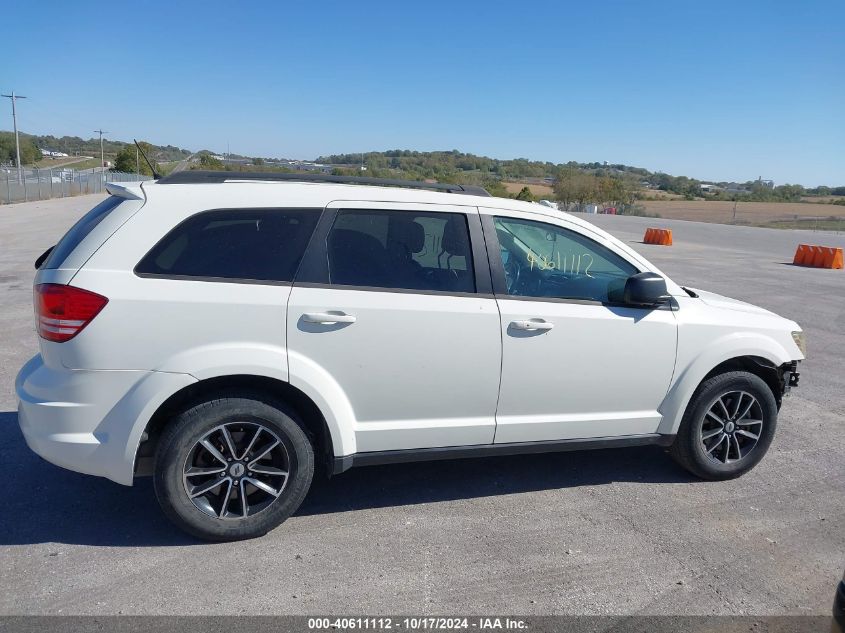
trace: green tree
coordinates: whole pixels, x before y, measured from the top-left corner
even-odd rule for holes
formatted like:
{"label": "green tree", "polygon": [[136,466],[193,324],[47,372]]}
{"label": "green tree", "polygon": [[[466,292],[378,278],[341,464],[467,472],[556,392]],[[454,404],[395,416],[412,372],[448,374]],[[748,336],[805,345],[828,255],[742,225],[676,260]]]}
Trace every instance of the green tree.
{"label": "green tree", "polygon": [[800,185],[794,185],[786,184],[774,188],[773,193],[779,198],[786,201],[800,201],[805,192],[804,187]]}
{"label": "green tree", "polygon": [[213,157],[212,155],[206,153],[200,154],[199,164],[200,168],[210,170],[224,170],[224,165],[222,161]]}
{"label": "green tree", "polygon": [[571,204],[575,203],[577,186],[576,181],[581,175],[576,163],[570,163],[565,166],[557,173],[554,188],[554,193],[557,200],[563,207],[563,211],[568,211]]}
{"label": "green tree", "polygon": [[[140,173],[141,175],[152,176],[152,171],[144,159],[140,154],[136,154],[137,150],[135,145],[127,144],[117,153],[114,164],[114,170],[127,173]],[[139,144],[144,154],[153,162],[154,147],[149,143],[140,140]]]}
{"label": "green tree", "polygon": [[559,174],[554,189],[556,198],[563,206],[563,211],[568,211],[572,205],[576,205],[579,209],[586,204],[600,201],[600,179],[593,174],[585,172],[571,165],[567,165]]}
{"label": "green tree", "polygon": [[509,197],[506,187],[498,180],[491,180],[493,179],[482,182],[482,186],[486,189],[491,196],[503,198]]}
{"label": "green tree", "polygon": [[517,200],[528,201],[534,201],[534,197],[530,190],[528,186],[524,186],[515,197]]}
{"label": "green tree", "polygon": [[[16,164],[16,147],[14,134],[10,132],[0,132],[0,163]],[[33,164],[41,159],[41,154],[39,149],[30,137],[20,134],[20,153],[22,166]]]}

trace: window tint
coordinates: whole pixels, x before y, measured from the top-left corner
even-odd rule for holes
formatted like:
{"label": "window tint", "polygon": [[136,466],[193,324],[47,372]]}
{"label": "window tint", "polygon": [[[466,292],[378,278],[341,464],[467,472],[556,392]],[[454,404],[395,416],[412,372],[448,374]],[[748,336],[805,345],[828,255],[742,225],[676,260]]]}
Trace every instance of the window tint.
{"label": "window tint", "polygon": [[470,243],[466,219],[463,214],[398,211],[340,211],[328,237],[329,274],[331,284],[456,292],[475,292]]}
{"label": "window tint", "polygon": [[206,277],[268,281],[292,281],[319,217],[319,210],[258,209],[211,210],[194,215],[176,227],[155,246],[136,267],[136,273],[170,276]]}
{"label": "window tint", "polygon": [[508,295],[592,300],[604,302],[617,302],[621,300],[626,279],[638,271],[634,266],[602,245],[575,232],[545,223],[500,217],[494,219],[505,275],[506,287]]}
{"label": "window tint", "polygon": [[115,209],[124,199],[117,196],[110,196],[89,211],[77,221],[52,250],[42,266],[47,269],[55,269],[60,267],[71,253],[111,211]]}

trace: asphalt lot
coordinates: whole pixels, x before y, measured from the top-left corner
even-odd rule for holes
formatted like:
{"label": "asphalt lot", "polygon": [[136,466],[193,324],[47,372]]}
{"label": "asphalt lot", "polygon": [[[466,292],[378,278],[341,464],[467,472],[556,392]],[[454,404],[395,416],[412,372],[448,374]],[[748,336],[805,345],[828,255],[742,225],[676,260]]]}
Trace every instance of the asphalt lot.
{"label": "asphalt lot", "polygon": [[[13,383],[18,367],[38,349],[31,316],[32,263],[99,195],[0,207],[0,475],[5,491],[0,520],[0,614],[440,614],[473,613],[556,614],[829,614],[835,588],[845,566],[845,312],[845,271],[806,269],[789,265],[798,242],[845,246],[845,236],[622,217],[596,217],[594,221],[645,254],[678,282],[750,301],[797,320],[808,333],[810,360],[802,366],[801,386],[785,401],[772,450],[759,467],[739,480],[715,483],[693,480],[656,447],[361,468],[315,485],[298,514],[265,538],[237,544],[200,544],[180,534],[160,514],[149,479],[131,488],[58,469],[28,451],[16,425]],[[647,225],[674,229],[673,248],[640,244]]]}

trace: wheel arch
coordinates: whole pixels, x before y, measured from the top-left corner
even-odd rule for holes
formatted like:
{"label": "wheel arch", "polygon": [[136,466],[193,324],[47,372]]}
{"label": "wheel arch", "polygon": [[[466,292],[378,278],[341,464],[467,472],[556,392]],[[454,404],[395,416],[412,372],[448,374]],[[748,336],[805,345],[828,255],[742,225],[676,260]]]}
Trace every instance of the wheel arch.
{"label": "wheel arch", "polygon": [[659,409],[663,417],[657,432],[668,435],[676,434],[684,413],[695,392],[704,381],[719,373],[740,370],[747,371],[760,377],[771,389],[779,408],[782,397],[779,367],[791,360],[788,352],[770,338],[753,336],[738,341],[736,337],[728,337],[709,346],[707,350],[696,357],[684,367],[677,370],[677,376]]}
{"label": "wheel arch", "polygon": [[750,355],[746,356],[736,357],[724,361],[715,367],[702,379],[702,383],[713,376],[732,371],[744,371],[758,376],[769,386],[779,409],[781,405],[783,385],[778,366],[773,362],[763,357]]}
{"label": "wheel arch", "polygon": [[283,402],[294,409],[303,423],[315,449],[315,456],[330,474],[336,449],[340,440],[330,427],[326,417],[311,397],[301,390],[287,382],[272,377],[250,374],[233,374],[212,377],[197,381],[180,389],[167,398],[156,410],[148,420],[135,453],[134,476],[150,475],[157,444],[162,432],[174,415],[192,404],[218,395],[222,392],[242,391],[246,394],[263,395]]}

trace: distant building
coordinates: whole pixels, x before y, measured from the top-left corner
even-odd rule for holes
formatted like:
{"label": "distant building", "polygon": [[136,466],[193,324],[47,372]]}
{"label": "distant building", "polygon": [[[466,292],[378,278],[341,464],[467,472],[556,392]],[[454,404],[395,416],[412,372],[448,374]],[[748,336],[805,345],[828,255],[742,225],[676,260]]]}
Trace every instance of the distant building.
{"label": "distant building", "polygon": [[277,163],[278,165],[293,169],[300,171],[308,171],[312,172],[315,171],[325,173],[329,173],[332,171],[333,167],[310,161],[296,160],[288,160]]}

